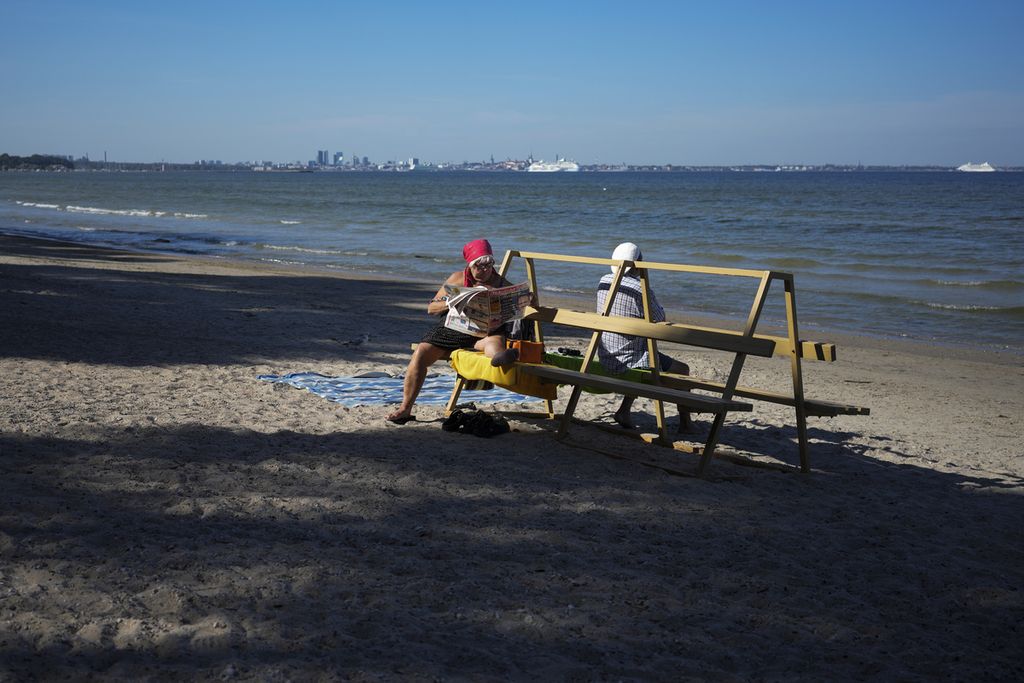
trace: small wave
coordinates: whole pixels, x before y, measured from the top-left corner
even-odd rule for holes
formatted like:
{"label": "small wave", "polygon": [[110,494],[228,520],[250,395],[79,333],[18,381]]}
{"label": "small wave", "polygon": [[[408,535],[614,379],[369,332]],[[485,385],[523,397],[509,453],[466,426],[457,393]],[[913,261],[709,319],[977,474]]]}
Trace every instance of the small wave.
{"label": "small wave", "polygon": [[264,257],[257,259],[262,262],[269,263],[284,265],[305,265],[300,261],[296,261],[285,259],[283,259]]}
{"label": "small wave", "polygon": [[557,286],[541,286],[540,290],[559,293],[582,294],[587,294],[592,293],[588,290],[584,290],[573,288],[565,288]]}
{"label": "small wave", "polygon": [[[169,215],[167,211],[140,209],[116,209],[100,207],[73,205],[62,206],[58,204],[37,202],[32,202],[16,200],[17,204],[26,207],[45,209],[53,209],[70,213],[94,215],[128,216],[133,217],[163,217]],[[180,212],[173,212],[173,216],[179,218],[201,219],[208,218],[207,214]]]}
{"label": "small wave", "polygon": [[[706,257],[708,261],[723,263],[736,263],[749,260],[748,257],[735,254],[707,254]],[[696,259],[692,262],[696,262],[700,259]]]}
{"label": "small wave", "polygon": [[84,207],[72,205],[68,205],[64,207],[65,211],[76,213],[103,214],[112,214],[117,213],[117,211],[92,207]]}
{"label": "small wave", "polygon": [[325,249],[317,249],[293,246],[266,244],[258,244],[254,245],[257,249],[265,249],[275,251],[280,251],[304,253],[323,255],[367,256],[366,252],[359,252]]}
{"label": "small wave", "polygon": [[952,304],[923,301],[912,301],[911,303],[925,306],[929,308],[969,313],[995,314],[1018,318],[1024,317],[1024,306],[996,306],[965,304]]}
{"label": "small wave", "polygon": [[16,201],[18,205],[35,208],[50,209],[58,209],[61,207],[57,204],[41,203],[30,202]]}
{"label": "small wave", "polygon": [[1001,307],[964,304],[948,304],[935,302],[919,301],[912,301],[912,303],[938,309],[960,311],[992,311],[1001,310]]}
{"label": "small wave", "polygon": [[833,267],[851,271],[864,272],[883,272],[897,269],[903,274],[928,273],[940,273],[953,276],[958,275],[977,275],[977,268],[953,266],[948,266],[920,261],[916,263],[912,262],[900,261],[904,256],[887,258],[880,255],[871,257],[876,261],[857,261],[837,262]]}
{"label": "small wave", "polygon": [[[899,308],[905,307],[908,303],[921,305],[926,302],[911,300],[900,294],[865,291],[861,290],[855,290],[844,292],[843,298],[851,302],[863,302],[877,305],[880,304],[886,306],[894,305]],[[804,290],[803,295],[807,296],[812,293]]]}
{"label": "small wave", "polygon": [[301,224],[301,221],[295,220],[288,220],[282,219],[278,222],[283,225],[296,225]]}
{"label": "small wave", "polygon": [[139,217],[151,217],[155,215],[154,212],[140,209],[110,209],[72,205],[66,205],[65,210],[70,213],[81,213],[97,215],[115,215]]}
{"label": "small wave", "polygon": [[987,284],[983,281],[961,281],[939,280],[928,280],[927,283],[948,286],[967,286],[969,287],[980,286]]}
{"label": "small wave", "polygon": [[980,280],[960,281],[954,280],[929,280],[925,283],[936,285],[954,287],[976,287],[980,289],[991,290],[1007,290],[1012,291],[1024,288],[1024,282],[1016,280],[990,280],[992,281]]}
{"label": "small wave", "polygon": [[[727,264],[745,262],[751,261],[750,257],[734,253],[720,253],[712,251],[710,247],[706,247],[703,245],[697,245],[697,250],[688,253],[682,257],[680,263],[695,264],[699,263],[704,264]],[[590,246],[589,243],[581,241],[581,246]],[[656,261],[662,259],[651,259]]]}
{"label": "small wave", "polygon": [[814,268],[824,265],[819,261],[814,259],[797,257],[784,257],[782,258],[772,258],[766,259],[766,262],[774,268],[784,268],[788,269],[805,268]]}

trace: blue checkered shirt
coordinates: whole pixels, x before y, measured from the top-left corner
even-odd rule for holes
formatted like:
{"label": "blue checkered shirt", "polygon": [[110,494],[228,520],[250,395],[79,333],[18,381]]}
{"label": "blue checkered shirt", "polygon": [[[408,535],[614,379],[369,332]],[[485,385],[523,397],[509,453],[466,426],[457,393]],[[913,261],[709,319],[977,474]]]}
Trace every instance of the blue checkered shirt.
{"label": "blue checkered shirt", "polygon": [[[622,373],[631,368],[647,368],[651,367],[647,351],[647,338],[603,332],[598,349],[598,355],[601,365],[607,370],[613,373]],[[642,284],[638,277],[625,275],[621,282],[610,311],[611,316],[643,318]],[[603,311],[608,292],[614,275],[610,273],[601,278],[597,293],[597,309],[599,313]],[[653,322],[665,321],[665,312],[651,291],[650,296],[650,303]]]}

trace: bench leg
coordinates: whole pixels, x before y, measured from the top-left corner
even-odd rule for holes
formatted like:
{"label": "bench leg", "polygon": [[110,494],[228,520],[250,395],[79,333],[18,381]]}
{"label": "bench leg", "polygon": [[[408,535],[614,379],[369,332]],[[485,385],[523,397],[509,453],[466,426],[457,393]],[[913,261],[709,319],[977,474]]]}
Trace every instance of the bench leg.
{"label": "bench leg", "polygon": [[801,344],[799,339],[795,297],[795,287],[791,278],[784,282],[788,335],[791,346],[791,370],[792,374],[800,457],[801,472],[810,472],[806,421],[807,413],[803,388],[801,361]]}
{"label": "bench leg", "polygon": [[800,468],[802,472],[806,473],[810,472],[809,459],[809,447],[807,429],[807,410],[804,397],[799,354],[794,353],[791,362],[793,378],[796,423],[797,427]]}
{"label": "bench leg", "polygon": [[581,385],[576,385],[574,388],[564,411],[561,423],[556,433],[556,438],[561,439],[567,434],[568,427],[572,420],[574,412],[583,390]]}
{"label": "bench leg", "polygon": [[664,406],[663,402],[659,400],[654,400],[656,422],[658,430],[660,444],[671,447],[673,444],[673,440],[669,437],[664,412]]}
{"label": "bench leg", "polygon": [[466,385],[467,381],[463,376],[457,375],[456,383],[445,410],[445,415],[449,416],[457,405],[462,391]]}
{"label": "bench leg", "polygon": [[723,412],[716,415],[708,437],[705,443],[698,469],[698,475],[703,476],[713,456],[717,442],[719,433],[725,419],[727,413]]}
{"label": "bench leg", "polygon": [[809,458],[809,449],[806,420],[806,412],[798,407],[796,413],[796,417],[798,436],[800,468],[803,473],[810,473]]}

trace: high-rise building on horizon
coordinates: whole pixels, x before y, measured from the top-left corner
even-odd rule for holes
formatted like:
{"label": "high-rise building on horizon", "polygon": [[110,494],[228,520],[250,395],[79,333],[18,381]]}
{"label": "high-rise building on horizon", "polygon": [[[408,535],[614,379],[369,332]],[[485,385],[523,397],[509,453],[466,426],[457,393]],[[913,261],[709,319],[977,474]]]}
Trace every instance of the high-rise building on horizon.
{"label": "high-rise building on horizon", "polygon": [[339,166],[343,165],[344,160],[344,156],[343,152],[339,151],[334,153],[333,158],[333,166]]}
{"label": "high-rise building on horizon", "polygon": [[329,157],[328,150],[318,150],[317,155],[317,164],[320,166],[327,166],[329,162]]}

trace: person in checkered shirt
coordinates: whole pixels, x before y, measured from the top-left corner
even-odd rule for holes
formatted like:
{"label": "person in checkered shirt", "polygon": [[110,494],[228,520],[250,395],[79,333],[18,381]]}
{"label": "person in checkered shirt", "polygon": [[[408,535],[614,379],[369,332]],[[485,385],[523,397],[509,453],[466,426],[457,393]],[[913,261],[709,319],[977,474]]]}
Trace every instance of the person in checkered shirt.
{"label": "person in checkered shirt", "polygon": [[[652,367],[648,354],[646,338],[605,332],[601,336],[597,355],[604,369],[615,374],[621,374],[630,369],[648,369]],[[642,298],[642,285],[637,268],[630,268],[625,272],[611,307],[610,315],[634,318],[644,318]],[[612,418],[621,426],[628,429],[635,428],[631,418],[631,407],[636,397],[626,395]],[[617,260],[642,261],[642,252],[635,243],[625,242],[616,247],[610,258]],[[659,371],[689,375],[688,365],[659,352]],[[597,293],[597,311],[603,311],[616,267],[612,266],[612,273],[603,276],[599,283]],[[677,405],[679,414],[678,433],[688,433],[694,431],[689,413],[684,406]],[[666,320],[664,310],[651,290],[650,303],[653,323]]]}

